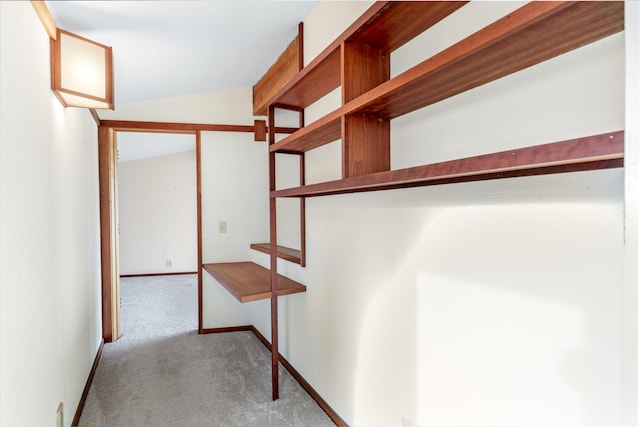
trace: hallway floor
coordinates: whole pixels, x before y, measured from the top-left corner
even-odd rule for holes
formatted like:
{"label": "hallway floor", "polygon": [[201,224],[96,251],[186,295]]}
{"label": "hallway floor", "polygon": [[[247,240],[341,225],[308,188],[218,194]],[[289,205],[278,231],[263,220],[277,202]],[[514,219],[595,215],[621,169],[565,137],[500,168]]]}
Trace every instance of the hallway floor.
{"label": "hallway floor", "polygon": [[106,344],[79,422],[80,426],[286,426],[333,426],[332,422],[289,373],[281,367],[281,398],[273,403],[271,399],[270,353],[251,331],[201,335],[197,334],[197,275],[178,275],[121,279],[121,315],[122,337],[114,343]]}

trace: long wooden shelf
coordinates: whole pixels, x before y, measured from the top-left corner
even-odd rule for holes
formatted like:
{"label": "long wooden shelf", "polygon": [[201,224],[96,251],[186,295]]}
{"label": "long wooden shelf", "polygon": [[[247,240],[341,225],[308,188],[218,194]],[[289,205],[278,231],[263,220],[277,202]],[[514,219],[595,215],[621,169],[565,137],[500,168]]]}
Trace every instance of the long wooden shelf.
{"label": "long wooden shelf", "polygon": [[[277,257],[289,261],[299,264],[301,263],[301,250],[294,249],[279,245],[277,245]],[[263,253],[270,254],[271,249],[271,245],[268,243],[256,243],[250,245],[250,248],[258,251]]]}
{"label": "long wooden shelf", "polygon": [[609,133],[518,149],[403,169],[382,172],[327,182],[280,190],[271,192],[271,197],[307,197],[412,187],[513,177],[622,167],[624,155],[624,130]]}
{"label": "long wooden shelf", "polygon": [[[202,267],[210,274],[226,289],[237,299],[242,303],[271,298],[270,277],[270,271],[252,262],[237,262],[233,263],[217,263],[203,264]],[[290,295],[295,293],[306,292],[306,286],[292,280],[281,275],[278,275],[278,296]]]}
{"label": "long wooden shelf", "polygon": [[340,121],[342,117],[356,114],[371,115],[386,119],[391,119],[435,103],[544,61],[623,30],[624,26],[624,7],[622,2],[533,2],[528,4],[401,74],[381,84],[306,127],[270,146],[270,151],[305,152],[340,138]]}
{"label": "long wooden shelf", "polygon": [[340,35],[297,75],[292,79],[270,99],[269,104],[276,105],[280,104],[304,108],[316,101],[341,85],[341,46],[343,42],[362,43],[390,52],[401,46],[467,3],[466,1],[454,2],[449,1],[435,2],[381,1],[376,3]]}

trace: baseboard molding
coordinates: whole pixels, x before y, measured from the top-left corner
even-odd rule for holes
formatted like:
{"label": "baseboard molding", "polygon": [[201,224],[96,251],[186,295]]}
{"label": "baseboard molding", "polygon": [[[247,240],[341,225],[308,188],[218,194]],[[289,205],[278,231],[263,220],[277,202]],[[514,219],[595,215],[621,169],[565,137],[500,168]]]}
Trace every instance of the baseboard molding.
{"label": "baseboard molding", "polygon": [[[309,394],[337,426],[342,427],[348,427],[348,425],[330,406],[293,366],[279,353],[279,361],[287,370]],[[246,325],[248,326],[243,326],[201,329],[200,334],[221,333],[244,331],[252,331],[258,339],[271,351],[271,343],[252,325]]]}
{"label": "baseboard molding", "polygon": [[199,331],[199,334],[210,334],[223,333],[243,331],[252,331],[253,325],[247,325],[245,326],[226,327],[216,328],[204,328]]}
{"label": "baseboard molding", "polygon": [[85,404],[87,396],[100,360],[103,349],[105,342],[102,338],[98,350],[84,388],[74,417],[72,422],[72,426],[77,427]]}
{"label": "baseboard molding", "polygon": [[190,272],[179,272],[157,273],[151,273],[135,274],[131,274],[121,275],[118,277],[122,278],[141,277],[163,276],[179,275],[183,275],[198,274],[197,270]]}
{"label": "baseboard molding", "polygon": [[[348,425],[330,406],[320,395],[304,378],[279,352],[278,356],[280,362],[287,370],[309,394],[337,426],[344,427],[342,426],[348,427]],[[271,351],[271,343],[259,332],[255,326],[251,326],[251,330],[264,345]]]}

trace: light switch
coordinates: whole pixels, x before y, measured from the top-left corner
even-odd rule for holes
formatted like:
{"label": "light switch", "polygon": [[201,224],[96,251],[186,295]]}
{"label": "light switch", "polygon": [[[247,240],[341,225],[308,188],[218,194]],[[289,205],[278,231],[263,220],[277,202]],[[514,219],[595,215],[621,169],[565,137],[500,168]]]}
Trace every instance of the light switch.
{"label": "light switch", "polygon": [[219,221],[219,233],[226,233],[227,231],[227,225],[226,221]]}

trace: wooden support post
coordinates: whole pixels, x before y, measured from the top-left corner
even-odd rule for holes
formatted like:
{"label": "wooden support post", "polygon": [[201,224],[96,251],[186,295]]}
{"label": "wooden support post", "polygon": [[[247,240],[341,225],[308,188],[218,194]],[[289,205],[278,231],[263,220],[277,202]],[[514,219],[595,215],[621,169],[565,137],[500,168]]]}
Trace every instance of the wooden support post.
{"label": "wooden support post", "polygon": [[201,335],[204,331],[203,320],[203,273],[202,269],[203,259],[202,230],[202,161],[201,157],[202,153],[201,148],[201,131],[196,131],[196,186],[197,222],[197,230],[198,240],[197,244],[198,270],[198,331]]}
{"label": "wooden support post", "polygon": [[[270,274],[271,296],[271,341],[272,363],[272,398],[275,402],[279,397],[279,383],[278,364],[279,360],[278,337],[278,313],[277,276],[277,244],[276,197],[271,194],[276,190],[276,153],[269,151],[269,179],[270,197],[269,201],[270,219]],[[275,127],[274,106],[269,106],[268,116],[269,124],[268,129],[269,145],[275,143]]]}
{"label": "wooden support post", "polygon": [[[306,198],[302,197],[299,199],[300,207],[300,266],[305,268],[306,264]],[[303,151],[300,155],[300,163],[299,167],[300,175],[300,186],[305,186],[305,154]],[[304,113],[304,109],[300,109],[299,114],[299,128],[303,128],[305,126]]]}
{"label": "wooden support post", "polygon": [[267,130],[266,121],[262,120],[254,120],[254,139],[256,142],[260,142],[268,140],[267,139],[267,134],[266,136]]}

